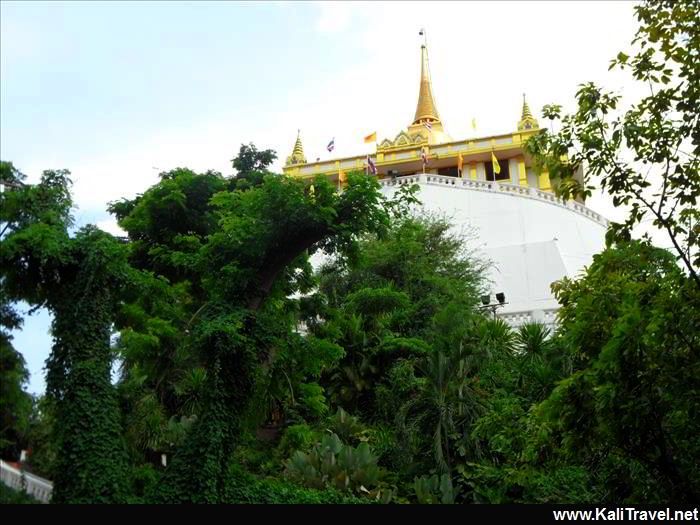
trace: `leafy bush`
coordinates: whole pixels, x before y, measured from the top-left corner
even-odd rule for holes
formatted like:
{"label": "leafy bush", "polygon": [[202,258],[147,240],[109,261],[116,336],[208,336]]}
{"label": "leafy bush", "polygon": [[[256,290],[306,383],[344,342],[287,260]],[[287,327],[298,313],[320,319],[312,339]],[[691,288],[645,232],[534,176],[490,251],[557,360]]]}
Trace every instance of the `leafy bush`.
{"label": "leafy bush", "polygon": [[153,493],[157,486],[160,480],[160,474],[156,468],[150,464],[143,464],[132,469],[131,476],[131,494],[127,503],[133,503],[140,504],[147,503],[149,494]]}
{"label": "leafy bush", "polygon": [[361,499],[333,489],[318,490],[311,488],[304,488],[284,480],[276,479],[259,479],[242,469],[239,465],[233,464],[229,469],[224,492],[224,503],[270,504],[349,504],[370,503],[365,499]]}
{"label": "leafy bush", "polygon": [[275,472],[279,473],[281,469],[280,460],[289,456],[278,453],[278,449],[271,443],[258,440],[255,436],[249,433],[245,433],[241,435],[240,442],[237,446],[233,454],[232,461],[237,464],[243,469],[257,475],[267,475]]}
{"label": "leafy bush", "polygon": [[361,423],[357,417],[351,415],[339,406],[336,412],[328,421],[328,427],[330,431],[339,437],[342,441],[347,443],[358,442],[361,435],[365,430],[365,426]]}
{"label": "leafy bush", "polygon": [[303,383],[299,385],[300,397],[301,404],[306,414],[312,418],[318,418],[324,416],[328,413],[328,405],[324,393],[324,389],[317,383],[314,382],[310,383]]}
{"label": "leafy bush", "polygon": [[278,452],[281,457],[289,457],[293,451],[299,450],[306,451],[317,440],[317,433],[305,424],[296,424],[288,427],[285,431],[278,446]]}
{"label": "leafy bush", "polygon": [[368,429],[365,433],[367,442],[377,457],[380,465],[385,466],[391,466],[391,460],[398,445],[393,428],[386,426],[380,425]]}
{"label": "leafy bush", "polygon": [[455,503],[457,492],[452,483],[450,476],[447,473],[440,476],[436,475],[428,476],[422,476],[415,479],[414,484],[414,488],[418,502],[422,504],[435,504],[439,503],[446,504],[450,504]]}
{"label": "leafy bush", "polygon": [[24,492],[17,491],[5,485],[4,483],[0,482],[0,504],[37,504],[40,502]]}
{"label": "leafy bush", "polygon": [[377,388],[377,403],[379,416],[387,423],[393,423],[397,414],[406,401],[415,395],[420,386],[421,381],[416,376],[415,369],[415,365],[412,360],[402,359],[396,362],[389,370],[384,381]]}
{"label": "leafy bush", "polygon": [[465,488],[463,500],[466,503],[488,503],[492,504],[515,503],[544,503],[589,504],[600,500],[589,474],[583,467],[567,465],[562,466],[550,465],[540,469],[525,465],[519,468],[482,464],[468,463],[458,467],[459,476],[458,483]]}
{"label": "leafy bush", "polygon": [[355,448],[348,445],[344,445],[337,435],[331,434],[324,437],[320,443],[316,444],[308,454],[298,451],[285,463],[287,477],[307,487],[320,489],[332,487],[338,490],[358,493],[363,492],[368,493],[370,488],[378,487],[380,479],[380,470],[377,464],[377,458],[372,453],[367,443],[362,443]]}

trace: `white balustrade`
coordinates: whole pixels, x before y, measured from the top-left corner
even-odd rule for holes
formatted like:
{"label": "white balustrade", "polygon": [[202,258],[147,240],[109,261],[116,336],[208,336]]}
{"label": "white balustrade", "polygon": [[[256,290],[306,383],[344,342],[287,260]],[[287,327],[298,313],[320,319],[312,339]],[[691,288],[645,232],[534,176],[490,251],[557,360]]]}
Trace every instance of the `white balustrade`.
{"label": "white balustrade", "polygon": [[557,323],[557,310],[555,309],[541,311],[541,318],[535,318],[532,311],[513,312],[500,314],[499,313],[495,314],[512,328],[516,329],[526,323],[531,323],[536,321],[541,323],[552,330],[556,329]]}
{"label": "white balustrade", "polygon": [[18,469],[1,460],[0,461],[0,481],[11,488],[18,491],[25,492],[41,502],[48,503],[51,497],[53,486],[51,482],[40,477]]}
{"label": "white balustrade", "polygon": [[390,187],[420,182],[431,185],[453,187],[457,189],[493,192],[533,199],[566,208],[595,222],[605,227],[609,226],[608,221],[598,213],[575,201],[564,201],[552,193],[530,187],[489,181],[482,181],[430,174],[416,174],[397,177],[380,179],[379,182],[382,187]]}

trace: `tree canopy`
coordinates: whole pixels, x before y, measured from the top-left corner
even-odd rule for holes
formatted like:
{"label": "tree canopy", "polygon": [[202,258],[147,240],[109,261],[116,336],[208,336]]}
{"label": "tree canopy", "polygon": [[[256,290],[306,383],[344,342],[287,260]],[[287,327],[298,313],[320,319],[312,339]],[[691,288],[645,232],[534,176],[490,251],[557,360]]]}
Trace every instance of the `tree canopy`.
{"label": "tree canopy", "polygon": [[[527,144],[538,163],[558,184],[559,191],[564,198],[590,195],[594,181],[610,195],[615,206],[628,206],[625,222],[611,224],[609,241],[630,239],[632,228],[649,218],[654,226],[666,234],[678,258],[699,287],[700,241],[700,123],[698,115],[700,103],[700,71],[697,66],[700,54],[699,3],[693,0],[646,2],[634,7],[640,25],[629,54],[620,51],[609,66],[629,72],[634,80],[648,87],[649,94],[623,108],[621,95],[591,83],[581,84],[576,94],[577,108],[572,115],[562,115],[561,105],[544,106],[543,116],[559,124],[560,129],[555,133],[544,131]],[[583,166],[586,177],[582,185],[573,175]]]}
{"label": "tree canopy", "polygon": [[[117,238],[95,227],[74,225],[69,171],[48,169],[34,185],[10,162],[0,162],[0,419],[0,452],[10,460],[25,446],[31,451],[28,466],[54,481],[54,503],[388,503],[688,503],[700,499],[700,427],[700,288],[697,277],[697,55],[697,2],[659,2],[640,5],[636,55],[621,54],[612,62],[650,85],[651,93],[623,115],[609,116],[619,107],[617,96],[588,83],[578,90],[578,111],[566,117],[553,105],[544,114],[562,122],[559,131],[538,134],[528,148],[565,198],[587,194],[595,181],[630,212],[625,222],[611,226],[607,247],[580,276],[562,279],[551,286],[560,306],[556,327],[533,323],[513,327],[479,308],[488,266],[443,217],[421,214],[416,187],[404,186],[390,198],[381,194],[376,177],[351,172],[340,189],[321,176],[305,180],[269,172],[276,152],[243,144],[233,162],[234,176],[177,168],[160,174],[160,180],[142,194],[108,205],[126,236]],[[47,393],[34,400],[23,391],[28,371],[9,334],[22,325],[17,301],[51,310],[53,346],[46,364]],[[673,251],[653,246],[648,238],[633,240],[633,228],[648,213],[673,242]],[[582,165],[589,170],[582,186],[574,175]]]}

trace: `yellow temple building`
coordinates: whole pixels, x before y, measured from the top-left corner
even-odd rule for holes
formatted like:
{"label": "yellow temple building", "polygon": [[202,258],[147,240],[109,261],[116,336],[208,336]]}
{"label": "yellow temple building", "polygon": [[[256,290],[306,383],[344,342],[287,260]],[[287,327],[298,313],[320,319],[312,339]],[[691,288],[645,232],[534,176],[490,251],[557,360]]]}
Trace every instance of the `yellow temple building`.
{"label": "yellow temple building", "polygon": [[[386,138],[376,143],[376,150],[372,157],[379,178],[394,177],[420,173],[457,177],[479,181],[493,181],[506,182],[545,191],[552,191],[547,173],[536,175],[531,165],[531,160],[523,149],[524,142],[540,129],[523,95],[522,114],[513,132],[492,136],[455,140],[445,130],[434,100],[428,61],[428,51],[425,43],[421,48],[421,70],[417,105],[413,121],[392,139]],[[308,163],[304,156],[301,138],[297,135],[296,143],[283,168],[285,174],[297,177],[311,177],[321,174],[327,175],[331,180],[338,180],[340,174],[349,171],[367,169],[367,155],[362,155]],[[494,173],[493,155],[497,159],[498,173]],[[462,158],[462,170],[458,169],[460,154]],[[423,152],[427,161],[424,171]]]}
{"label": "yellow temple building", "polygon": [[429,67],[427,45],[421,45],[421,66],[418,99],[413,121],[393,138],[384,138],[377,142],[374,153],[307,163],[299,134],[282,171],[289,176],[305,178],[324,175],[342,185],[346,172],[366,170],[369,175],[368,160],[372,159],[383,195],[391,196],[403,184],[418,185],[419,211],[436,212],[448,217],[456,233],[468,231],[474,234],[464,239],[475,251],[491,262],[487,277],[491,301],[499,297],[498,315],[513,328],[527,322],[538,321],[552,327],[556,324],[556,313],[560,306],[551,291],[551,283],[566,276],[573,277],[592,261],[593,255],[603,249],[608,220],[581,202],[563,200],[557,196],[547,173],[537,174],[524,147],[527,140],[541,130],[523,95],[522,112],[512,131],[498,135],[454,140],[445,129],[435,102]]}

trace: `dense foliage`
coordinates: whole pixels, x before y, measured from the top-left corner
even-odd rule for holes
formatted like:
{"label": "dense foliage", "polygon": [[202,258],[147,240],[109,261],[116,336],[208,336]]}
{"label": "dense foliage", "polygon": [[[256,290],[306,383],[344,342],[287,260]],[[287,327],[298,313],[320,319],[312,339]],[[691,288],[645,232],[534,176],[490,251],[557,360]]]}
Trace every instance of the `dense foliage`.
{"label": "dense foliage", "polygon": [[39,184],[18,186],[8,193],[8,211],[0,263],[3,273],[2,285],[9,301],[24,300],[35,306],[47,306],[55,316],[52,328],[54,345],[47,363],[47,391],[59,422],[52,430],[58,453],[52,479],[57,484],[52,497],[56,502],[124,502],[127,466],[115,393],[110,380],[112,357],[109,341],[117,295],[129,272],[124,247],[108,234],[89,226],[69,236],[71,203],[68,171],[45,171]]}
{"label": "dense foliage", "polygon": [[35,504],[38,502],[34,498],[24,492],[20,492],[9,487],[4,484],[0,483],[0,504],[11,504],[15,505],[20,504]]}
{"label": "dense foliage", "polygon": [[[672,255],[643,243],[625,243],[598,256],[585,278],[577,282],[563,281],[555,290],[562,305],[562,333],[567,345],[575,349],[573,374],[560,383],[540,409],[564,455],[589,458],[592,467],[600,461],[603,471],[613,463],[638,470],[639,474],[629,474],[631,482],[627,488],[634,497],[647,500],[658,498],[679,501],[697,500],[700,495],[700,477],[697,470],[697,460],[700,456],[699,422],[693,416],[700,408],[700,335],[699,330],[700,294],[696,285],[678,269]],[[638,485],[637,481],[644,478],[653,489]]]}
{"label": "dense foliage", "polygon": [[[700,140],[700,69],[697,64],[700,59],[700,4],[695,0],[646,1],[634,9],[640,24],[629,55],[621,51],[611,62],[610,67],[630,72],[633,79],[650,92],[637,102],[627,102],[625,113],[622,96],[592,83],[582,84],[576,94],[578,108],[572,115],[561,115],[561,105],[544,106],[543,116],[561,125],[557,133],[544,131],[527,145],[542,169],[547,169],[564,198],[589,195],[596,183],[611,196],[614,206],[626,206],[628,211],[624,222],[611,224],[610,240],[629,240],[633,228],[648,219],[665,235],[679,259],[699,287],[700,243]],[[586,170],[583,184],[574,176],[582,167]]]}
{"label": "dense foliage", "polygon": [[[416,189],[404,185],[391,200],[382,196],[375,178],[351,173],[341,192],[323,177],[303,181],[268,172],[277,154],[245,144],[233,160],[234,176],[178,168],[161,174],[159,182],[137,197],[112,203],[109,208],[127,235],[118,239],[91,226],[74,229],[68,171],[46,171],[34,186],[10,163],[0,164],[4,192],[0,193],[0,334],[2,455],[14,460],[20,448],[30,447],[29,468],[54,481],[54,502],[398,503],[633,503],[690,502],[700,500],[700,332],[700,292],[694,271],[697,238],[686,222],[695,220],[696,164],[668,156],[657,203],[659,224],[682,246],[675,254],[630,237],[644,203],[637,175],[609,163],[615,152],[597,139],[612,99],[587,86],[580,91],[580,112],[564,122],[561,134],[538,136],[531,149],[566,197],[581,191],[572,175],[585,159],[618,202],[633,205],[629,222],[613,228],[608,245],[578,279],[563,279],[552,286],[561,307],[557,330],[533,323],[514,329],[479,308],[487,263],[468,250],[468,235],[456,234],[445,218],[415,213]],[[651,107],[662,103],[655,95],[618,123],[640,161],[649,153],[639,143],[647,128],[667,133],[669,149],[679,149],[697,121],[697,107],[687,108],[679,99],[692,95],[693,72],[685,67],[697,49],[692,5],[659,3],[640,6],[641,40],[679,65],[681,82],[665,94],[680,116],[665,123],[642,123]],[[21,325],[16,301],[51,310],[54,345],[47,363],[47,395],[33,400],[23,392],[28,372],[12,345],[9,331]],[[644,52],[631,62],[640,76],[658,67]],[[585,145],[581,156],[568,150],[574,141]],[[680,216],[662,215],[670,200]],[[690,51],[676,44],[688,34]],[[18,496],[4,490],[2,500],[15,501]]]}
{"label": "dense foliage", "polygon": [[26,434],[32,407],[32,399],[23,389],[29,378],[29,374],[23,356],[13,347],[10,330],[21,328],[22,319],[4,296],[4,290],[0,287],[0,457],[18,459],[22,446],[26,444]]}

